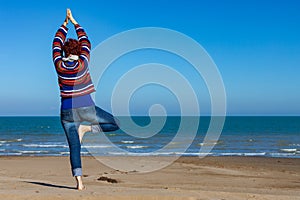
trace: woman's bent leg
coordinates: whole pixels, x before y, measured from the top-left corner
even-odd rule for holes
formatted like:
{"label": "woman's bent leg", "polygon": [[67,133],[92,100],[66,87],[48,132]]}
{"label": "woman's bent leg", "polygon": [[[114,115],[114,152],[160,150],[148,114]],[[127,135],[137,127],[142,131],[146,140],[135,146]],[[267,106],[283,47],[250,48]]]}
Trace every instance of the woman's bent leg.
{"label": "woman's bent leg", "polygon": [[119,128],[117,120],[111,114],[96,106],[92,106],[90,107],[86,107],[78,109],[80,110],[79,113],[81,120],[90,122],[92,124],[91,129],[92,127],[92,132],[96,133],[97,132],[108,132],[118,130]]}
{"label": "woman's bent leg", "polygon": [[99,132],[99,124],[101,128],[101,131],[106,132],[115,131],[119,129],[119,125],[118,124],[117,119],[114,118],[111,114],[96,106],[95,107],[98,124],[96,124],[92,125],[92,132]]}

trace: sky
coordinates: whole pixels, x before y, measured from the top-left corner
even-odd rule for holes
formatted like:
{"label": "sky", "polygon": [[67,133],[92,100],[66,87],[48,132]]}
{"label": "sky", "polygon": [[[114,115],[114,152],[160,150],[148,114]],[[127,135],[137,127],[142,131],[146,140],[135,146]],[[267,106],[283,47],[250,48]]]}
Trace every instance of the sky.
{"label": "sky", "polygon": [[[0,116],[59,116],[60,103],[59,90],[57,82],[57,76],[53,65],[51,48],[54,34],[65,18],[66,8],[70,8],[75,18],[85,29],[92,44],[92,51],[102,42],[115,35],[127,30],[144,27],[161,27],[179,32],[191,38],[200,44],[208,53],[218,68],[223,81],[226,92],[227,115],[277,115],[300,116],[300,95],[299,91],[300,81],[300,1],[294,0],[212,0],[208,1],[196,0],[185,1],[181,0],[169,1],[165,0],[139,1],[130,0],[92,1],[50,1],[46,0],[40,1],[29,0],[25,1],[10,0],[1,2],[0,7],[1,43],[3,48],[0,48],[1,70]],[[97,105],[111,112],[111,92],[114,86],[121,76],[138,65],[149,63],[161,63],[175,69],[189,80],[199,101],[201,114],[209,115],[211,106],[209,93],[201,76],[197,74],[191,65],[177,55],[153,49],[138,50],[122,56],[112,64],[97,87],[96,100]],[[150,107],[155,104],[163,104],[169,115],[180,115],[179,100],[168,88],[152,84],[140,88],[132,95],[129,105],[130,112],[134,115],[147,115]],[[73,26],[69,24],[69,37],[75,37]],[[116,102],[124,100],[119,98]],[[150,74],[145,74],[146,79]]]}

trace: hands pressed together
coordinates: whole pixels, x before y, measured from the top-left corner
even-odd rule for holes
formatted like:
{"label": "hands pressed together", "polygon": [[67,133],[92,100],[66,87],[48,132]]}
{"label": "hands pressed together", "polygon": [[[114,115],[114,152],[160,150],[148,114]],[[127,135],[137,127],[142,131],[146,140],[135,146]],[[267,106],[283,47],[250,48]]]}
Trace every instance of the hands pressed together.
{"label": "hands pressed together", "polygon": [[78,24],[77,22],[73,17],[70,9],[67,9],[66,19],[65,20],[63,24],[65,26],[68,24],[69,20],[75,25]]}

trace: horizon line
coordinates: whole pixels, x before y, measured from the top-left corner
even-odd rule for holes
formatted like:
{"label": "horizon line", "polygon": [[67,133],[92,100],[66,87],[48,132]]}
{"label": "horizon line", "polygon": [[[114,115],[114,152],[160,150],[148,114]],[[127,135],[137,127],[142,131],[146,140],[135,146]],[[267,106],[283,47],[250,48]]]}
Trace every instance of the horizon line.
{"label": "horizon line", "polygon": [[[167,116],[159,115],[152,116],[146,115],[124,115],[114,116],[117,117],[300,117],[300,113],[299,115],[294,114],[286,115],[277,114],[279,115],[252,115],[249,114],[245,115],[223,115],[225,116],[219,115],[213,115],[215,116],[209,115],[171,115],[165,115]],[[0,117],[60,117],[60,115],[0,115]]]}

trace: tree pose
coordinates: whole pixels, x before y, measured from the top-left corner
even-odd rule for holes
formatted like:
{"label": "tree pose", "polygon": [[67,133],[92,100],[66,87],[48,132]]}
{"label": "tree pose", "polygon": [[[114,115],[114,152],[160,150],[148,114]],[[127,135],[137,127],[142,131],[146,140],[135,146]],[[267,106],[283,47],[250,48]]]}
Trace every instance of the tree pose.
{"label": "tree pose", "polygon": [[[91,44],[86,33],[73,17],[70,9],[67,9],[67,15],[64,22],[60,27],[56,33],[53,42],[53,60],[58,77],[58,81],[60,90],[61,102],[61,113],[60,111],[61,122],[65,132],[69,147],[70,153],[70,159],[72,174],[75,178],[77,183],[77,189],[81,190],[85,188],[82,181],[82,169],[80,152],[81,150],[81,142],[83,137],[86,132],[105,132],[118,130],[119,128],[115,118],[110,114],[96,106],[90,94],[95,91],[90,75],[88,65],[90,54]],[[73,24],[77,34],[78,40],[74,39],[66,39],[68,30],[67,25],[70,20]],[[82,122],[89,122],[91,125],[81,125]]]}

